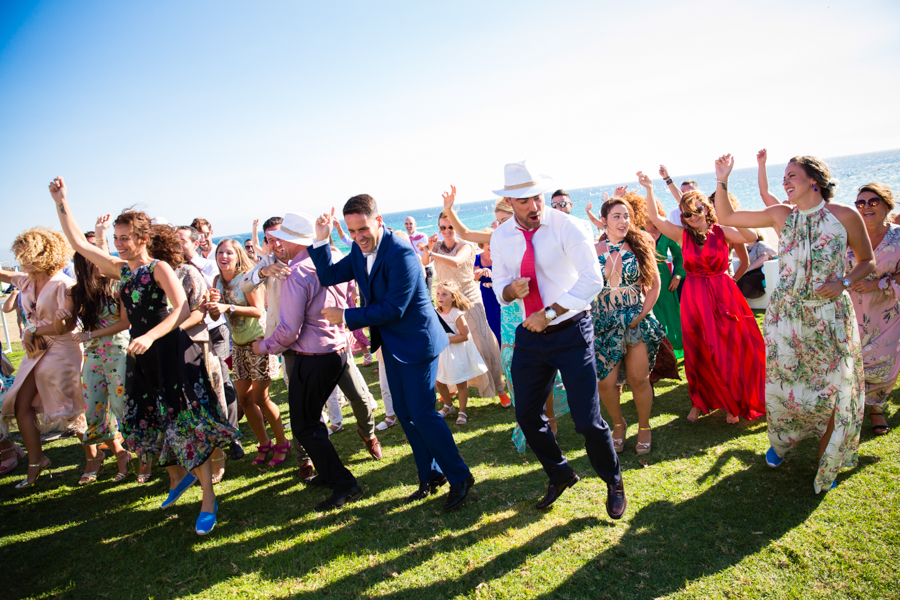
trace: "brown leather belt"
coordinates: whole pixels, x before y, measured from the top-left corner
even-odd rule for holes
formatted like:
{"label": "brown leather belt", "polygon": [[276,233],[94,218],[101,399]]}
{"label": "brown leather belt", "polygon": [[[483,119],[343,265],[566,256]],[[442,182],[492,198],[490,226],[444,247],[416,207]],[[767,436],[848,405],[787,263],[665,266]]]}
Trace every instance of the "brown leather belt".
{"label": "brown leather belt", "polygon": [[545,334],[550,333],[561,330],[570,326],[576,322],[579,321],[587,316],[587,311],[582,311],[571,318],[564,321],[555,325],[550,325],[544,329],[541,333]]}

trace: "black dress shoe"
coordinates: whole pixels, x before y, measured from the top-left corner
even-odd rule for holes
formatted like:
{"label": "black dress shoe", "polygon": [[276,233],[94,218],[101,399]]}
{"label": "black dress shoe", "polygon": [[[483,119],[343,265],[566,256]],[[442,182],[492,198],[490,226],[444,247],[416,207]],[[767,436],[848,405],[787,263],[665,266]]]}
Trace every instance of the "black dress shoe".
{"label": "black dress shoe", "polygon": [[239,441],[235,441],[231,443],[230,450],[232,460],[240,460],[245,456],[245,452],[240,442]]}
{"label": "black dress shoe", "polygon": [[433,495],[439,487],[447,483],[447,479],[443,474],[439,474],[431,479],[429,482],[420,482],[419,489],[408,497],[407,500],[409,503],[424,499],[431,495]]}
{"label": "black dress shoe", "polygon": [[335,492],[325,500],[315,505],[315,510],[322,512],[342,507],[349,503],[360,499],[364,493],[361,487],[358,483],[348,490],[341,492]]}
{"label": "black dress shoe", "polygon": [[617,485],[607,484],[608,490],[608,496],[606,504],[607,512],[610,517],[614,519],[620,519],[624,515],[627,505],[627,500],[625,494],[623,482],[620,481]]}
{"label": "black dress shoe", "polygon": [[307,479],[302,479],[302,482],[307,485],[323,487],[328,487],[328,484],[324,481],[320,475],[317,474]]}
{"label": "black dress shoe", "polygon": [[558,484],[549,484],[547,494],[536,504],[536,508],[540,510],[544,510],[548,508],[557,500],[564,490],[578,482],[579,478],[577,474],[573,474],[571,478]]}
{"label": "black dress shoe", "polygon": [[464,502],[469,492],[475,483],[474,477],[471,475],[463,482],[459,484],[450,485],[449,493],[444,508],[447,511],[451,510]]}

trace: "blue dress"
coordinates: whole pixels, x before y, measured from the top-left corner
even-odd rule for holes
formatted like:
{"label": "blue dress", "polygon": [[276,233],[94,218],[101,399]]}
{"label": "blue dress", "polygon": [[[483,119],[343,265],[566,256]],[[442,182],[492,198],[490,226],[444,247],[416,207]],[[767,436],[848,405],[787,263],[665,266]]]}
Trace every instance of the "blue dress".
{"label": "blue dress", "polygon": [[474,269],[484,268],[485,272],[478,281],[485,311],[488,323],[498,342],[502,339],[501,330],[501,319],[500,306],[496,298],[493,287],[491,267],[482,267],[481,262],[481,256],[480,254],[475,257]]}

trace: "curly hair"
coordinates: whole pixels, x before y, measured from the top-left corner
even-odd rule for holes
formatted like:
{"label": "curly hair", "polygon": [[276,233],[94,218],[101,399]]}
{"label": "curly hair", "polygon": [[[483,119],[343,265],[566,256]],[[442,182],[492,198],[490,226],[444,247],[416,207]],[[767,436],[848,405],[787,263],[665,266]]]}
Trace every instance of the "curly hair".
{"label": "curly hair", "polygon": [[795,156],[789,160],[789,164],[797,164],[805,173],[805,174],[816,182],[818,189],[824,200],[828,201],[834,197],[834,191],[838,182],[832,179],[830,170],[827,164],[819,158],[812,156]]}
{"label": "curly hair", "polygon": [[630,204],[632,211],[632,221],[638,230],[644,229],[646,223],[649,218],[647,210],[647,205],[646,198],[633,191],[629,191],[619,198],[624,200]]}
{"label": "curly hair", "polygon": [[[715,212],[715,208],[710,199],[701,192],[697,191],[692,191],[683,195],[679,203],[679,207],[683,214],[687,208],[693,208],[693,201],[695,200],[703,207],[707,208],[706,224],[710,227],[717,222],[717,217]],[[708,233],[701,233],[689,226],[682,213],[681,219],[682,225],[689,235],[699,247],[705,244]]]}
{"label": "curly hair", "polygon": [[629,227],[625,235],[625,239],[638,261],[641,285],[647,288],[651,287],[658,272],[657,255],[655,248],[655,242],[649,235],[637,227],[632,205],[623,196],[610,199],[602,205],[600,215],[605,220],[614,206],[623,205],[629,213],[630,218]]}
{"label": "curly hair", "polygon": [[67,263],[73,252],[63,234],[59,232],[46,227],[35,227],[26,230],[15,238],[11,250],[21,266],[30,265],[37,272],[44,273],[51,276],[61,270]]}

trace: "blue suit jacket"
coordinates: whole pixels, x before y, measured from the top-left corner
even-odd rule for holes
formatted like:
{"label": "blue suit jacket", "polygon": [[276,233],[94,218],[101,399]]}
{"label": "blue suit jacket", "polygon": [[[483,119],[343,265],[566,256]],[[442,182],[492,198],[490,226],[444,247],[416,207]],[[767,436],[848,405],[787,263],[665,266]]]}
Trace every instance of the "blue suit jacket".
{"label": "blue suit jacket", "polygon": [[449,339],[440,323],[428,293],[421,264],[412,246],[385,228],[383,237],[370,275],[366,273],[366,260],[358,245],[354,243],[349,255],[334,265],[328,245],[308,249],[322,286],[331,286],[355,279],[360,293],[366,306],[345,309],[345,321],[351,331],[367,326],[371,328],[373,353],[383,343],[387,352],[403,363],[418,363],[434,359],[449,345]]}

